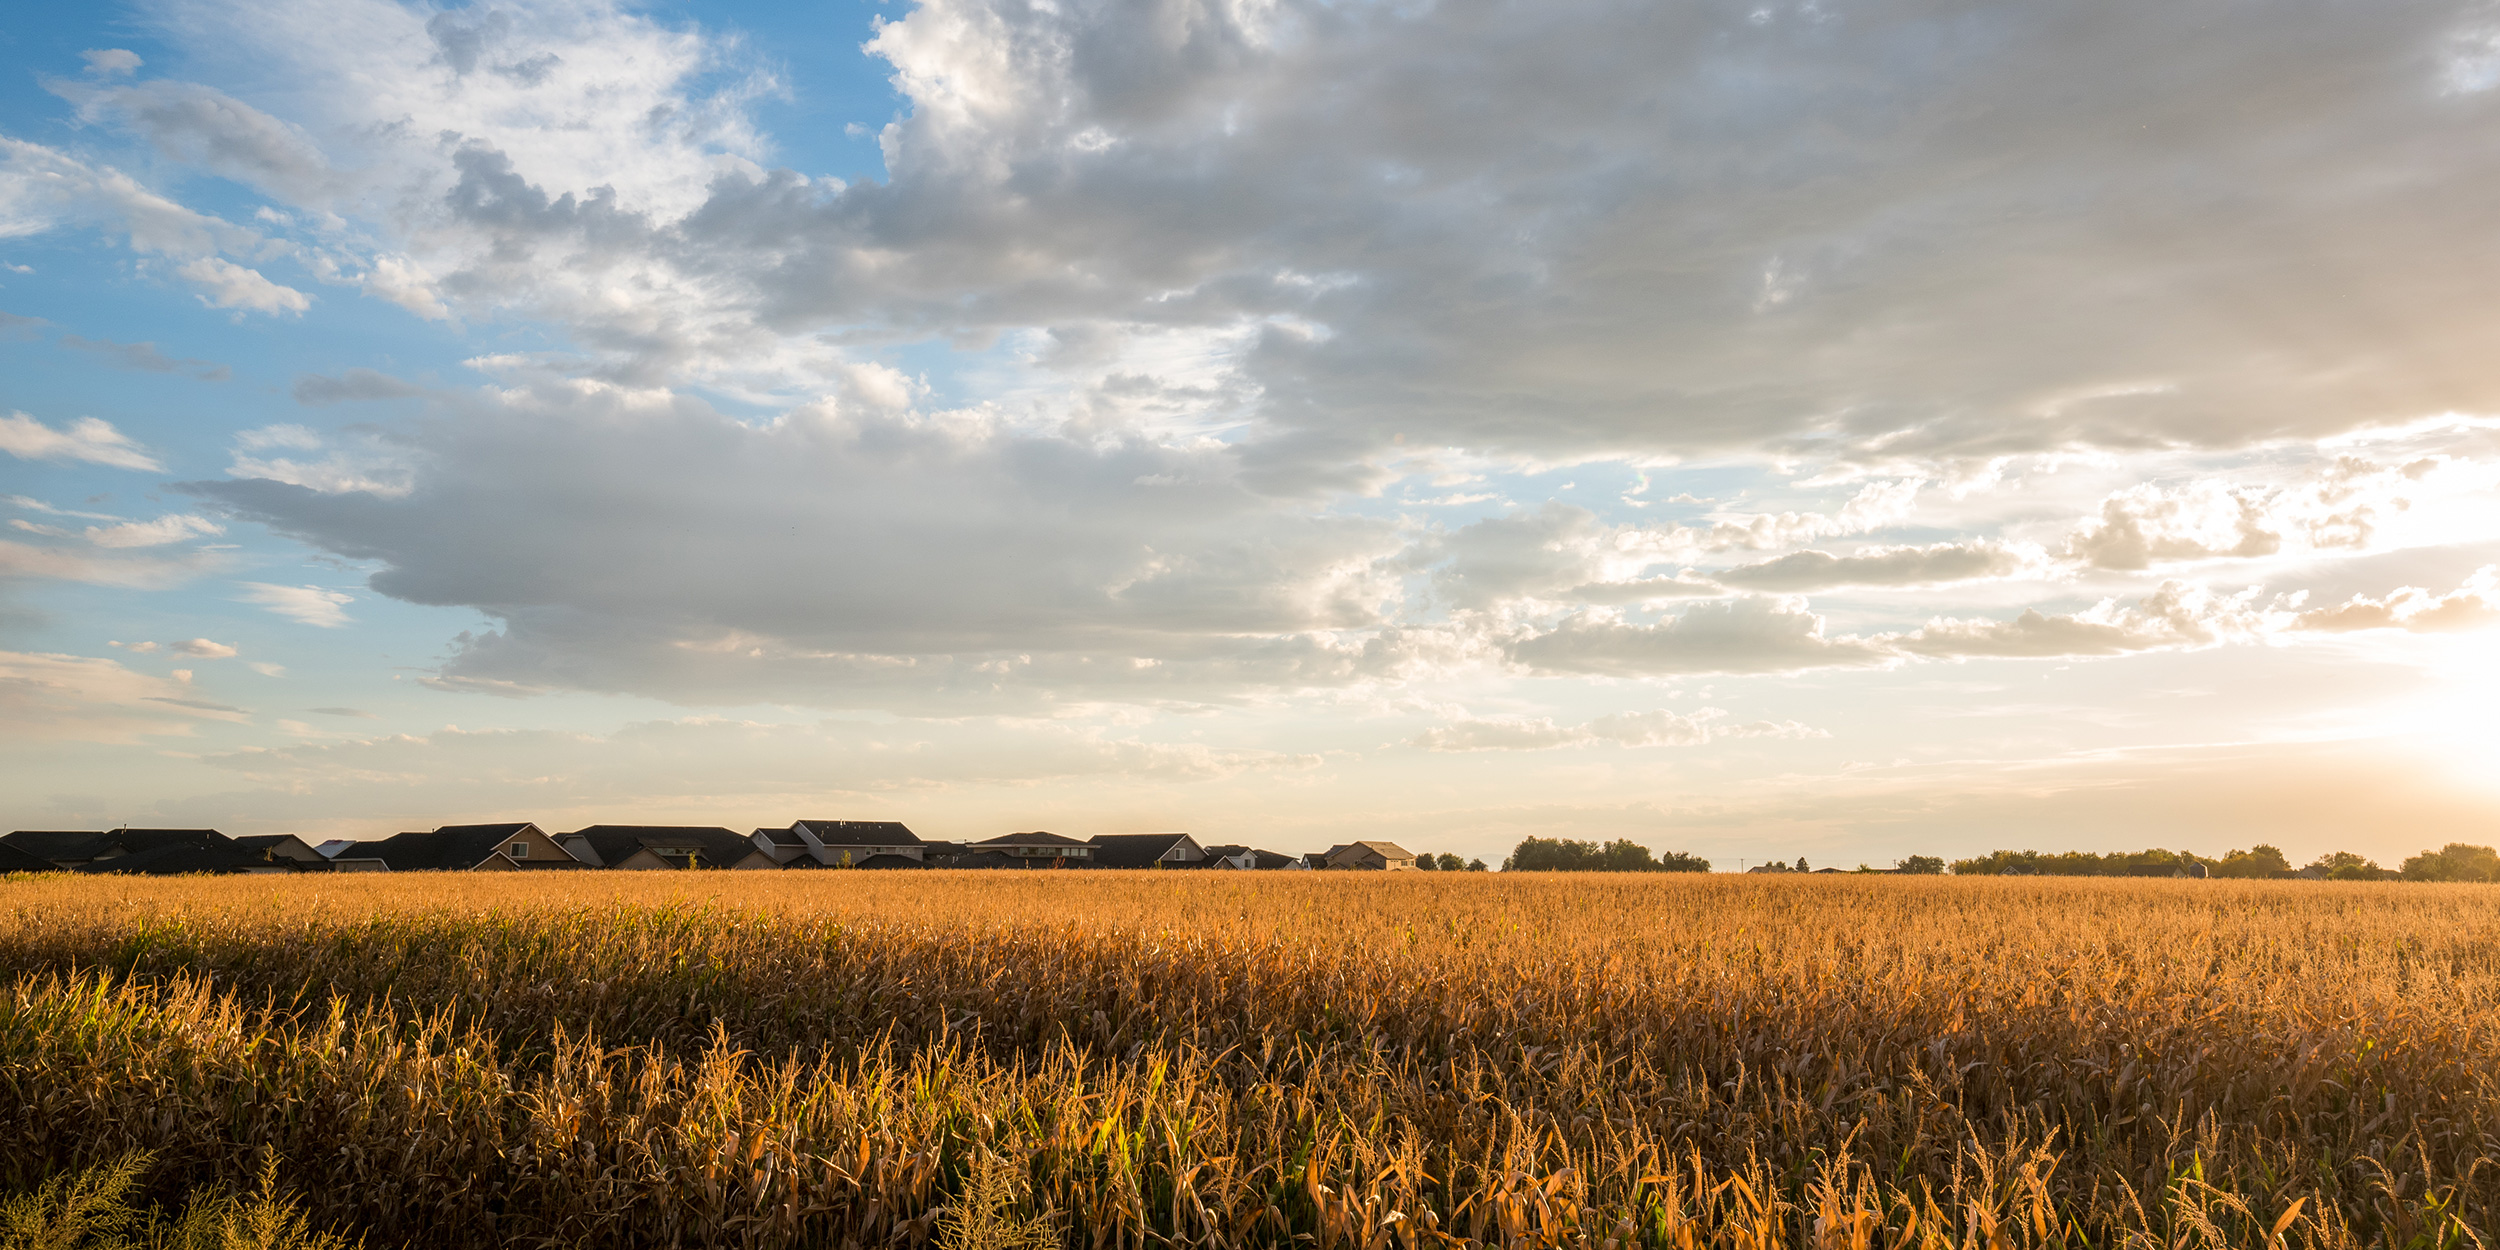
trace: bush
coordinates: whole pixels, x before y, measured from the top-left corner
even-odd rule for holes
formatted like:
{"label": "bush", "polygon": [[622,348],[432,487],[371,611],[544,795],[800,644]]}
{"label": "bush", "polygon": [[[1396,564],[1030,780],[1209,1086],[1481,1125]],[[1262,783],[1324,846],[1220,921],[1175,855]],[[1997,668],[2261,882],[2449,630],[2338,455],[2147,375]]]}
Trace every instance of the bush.
{"label": "bush", "polygon": [[256,1194],[246,1197],[218,1190],[193,1195],[178,1220],[153,1205],[143,1210],[132,1202],[138,1182],[153,1161],[147,1153],[137,1153],[69,1175],[53,1177],[31,1192],[0,1202],[0,1250],[349,1250],[349,1241],[311,1228],[307,1217],[279,1192],[275,1156],[265,1156]]}

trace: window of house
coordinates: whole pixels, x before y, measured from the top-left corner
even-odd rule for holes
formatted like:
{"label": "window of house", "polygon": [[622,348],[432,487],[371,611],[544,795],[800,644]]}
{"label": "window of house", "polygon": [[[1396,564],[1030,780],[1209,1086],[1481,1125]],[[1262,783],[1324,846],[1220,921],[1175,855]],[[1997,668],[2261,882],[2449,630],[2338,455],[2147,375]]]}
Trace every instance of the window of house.
{"label": "window of house", "polygon": [[509,857],[516,859],[527,859],[529,848],[526,842],[515,842],[509,848]]}

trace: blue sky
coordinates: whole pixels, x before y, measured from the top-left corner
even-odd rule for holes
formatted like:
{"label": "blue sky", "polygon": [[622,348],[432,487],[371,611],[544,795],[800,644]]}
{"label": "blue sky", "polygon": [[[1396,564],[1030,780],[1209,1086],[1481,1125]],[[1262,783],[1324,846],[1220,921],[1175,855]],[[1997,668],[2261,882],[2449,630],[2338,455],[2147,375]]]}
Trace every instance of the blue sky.
{"label": "blue sky", "polygon": [[1527,834],[1633,839],[1714,858],[1855,863],[2019,845],[2404,853],[2490,828],[2500,586],[2500,386],[2483,203],[2500,184],[2500,29],[2472,4],[2172,5],[2157,14],[2002,4],[1376,5],[1237,0],[664,6],[176,1],[36,13],[0,38],[0,681],[10,828],[169,823],[356,836],[477,818],[784,824],[797,817],[903,818],[929,836],[1176,828],[1293,851],[1365,835],[1491,858]]}

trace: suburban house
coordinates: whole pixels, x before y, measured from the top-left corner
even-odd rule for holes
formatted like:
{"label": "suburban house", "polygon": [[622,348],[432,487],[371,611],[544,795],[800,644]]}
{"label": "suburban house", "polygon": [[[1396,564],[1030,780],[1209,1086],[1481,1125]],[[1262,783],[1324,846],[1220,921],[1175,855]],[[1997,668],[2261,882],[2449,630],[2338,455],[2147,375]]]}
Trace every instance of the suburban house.
{"label": "suburban house", "polygon": [[[1096,848],[1091,844],[1050,832],[1026,832],[971,843],[967,849],[971,853],[965,859],[977,859],[992,855],[1000,856],[1022,867],[1083,867],[1092,865]],[[978,867],[987,865],[957,860],[958,867]]]}
{"label": "suburban house", "polygon": [[750,840],[782,865],[808,866],[802,859],[827,867],[860,866],[875,856],[901,856],[923,864],[927,845],[903,823],[888,821],[800,820],[787,829],[756,829]]}
{"label": "suburban house", "polygon": [[106,831],[15,831],[0,838],[1,843],[29,853],[61,869],[73,869],[98,861],[172,847],[203,849],[233,847],[233,841],[215,829],[145,829],[124,828]]}
{"label": "suburban house", "polygon": [[262,854],[268,858],[319,868],[327,868],[329,860],[318,849],[292,834],[265,834],[232,838],[234,845]]}
{"label": "suburban house", "polygon": [[25,872],[49,872],[60,871],[57,865],[30,852],[0,842],[0,875]]}
{"label": "suburban house", "polygon": [[1094,866],[1108,868],[1206,867],[1207,853],[1190,835],[1180,833],[1095,835],[1088,840],[1094,851],[1091,861]]}
{"label": "suburban house", "polygon": [[578,869],[586,866],[534,824],[525,822],[444,826],[431,831],[404,832],[383,840],[353,843],[330,860],[337,871],[434,871]]}
{"label": "suburban house", "polygon": [[636,870],[716,868],[753,870],[781,868],[782,863],[750,839],[720,827],[596,825],[556,836],[556,842],[575,858],[588,866]]}
{"label": "suburban house", "polygon": [[1414,854],[1394,843],[1378,841],[1362,841],[1331,847],[1322,858],[1327,869],[1342,869],[1386,871],[1412,870],[1416,867]]}
{"label": "suburban house", "polygon": [[176,875],[200,873],[225,874],[290,874],[304,869],[292,861],[274,859],[265,852],[250,850],[229,842],[204,846],[170,842],[127,854],[96,859],[70,870],[76,873],[93,875],[110,874]]}
{"label": "suburban house", "polygon": [[1237,870],[1303,870],[1309,867],[1304,856],[1286,854],[1259,849],[1239,844],[1223,844],[1203,848],[1212,867]]}

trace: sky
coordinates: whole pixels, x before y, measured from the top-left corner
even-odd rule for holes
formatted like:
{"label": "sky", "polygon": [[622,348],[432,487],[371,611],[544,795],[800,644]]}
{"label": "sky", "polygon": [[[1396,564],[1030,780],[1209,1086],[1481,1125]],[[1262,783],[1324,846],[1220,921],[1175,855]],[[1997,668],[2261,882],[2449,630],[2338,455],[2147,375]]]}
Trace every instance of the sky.
{"label": "sky", "polygon": [[928,838],[1169,830],[1294,852],[1364,837],[1494,860],[1526,836],[1631,840],[1736,868],[1774,858],[1840,866],[2007,848],[2356,851],[2384,861],[2500,828],[2500,7],[2456,0],[2181,0],[2167,4],[1538,0],[823,0],[808,4],[144,0],[28,9],[0,31],[0,815],[12,829],[157,825],[359,838],[470,820],[785,825],[796,818],[900,819]]}

